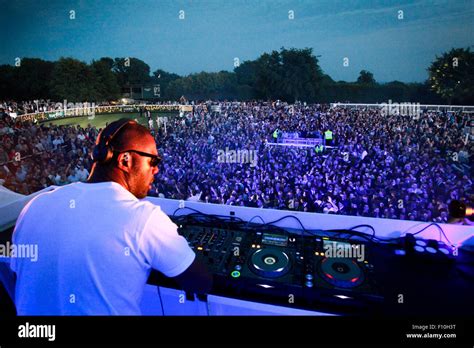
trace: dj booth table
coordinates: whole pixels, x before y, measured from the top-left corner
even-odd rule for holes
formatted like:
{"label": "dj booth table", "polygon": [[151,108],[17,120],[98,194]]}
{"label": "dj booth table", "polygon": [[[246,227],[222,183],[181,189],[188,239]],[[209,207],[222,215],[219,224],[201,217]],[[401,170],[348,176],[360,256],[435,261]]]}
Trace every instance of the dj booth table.
{"label": "dj booth table", "polygon": [[[432,314],[466,315],[474,311],[474,305],[471,297],[474,289],[472,274],[472,256],[470,265],[463,267],[470,269],[470,274],[460,274],[453,264],[426,256],[407,257],[395,254],[393,248],[378,247],[369,254],[374,258],[378,276],[377,280],[382,283],[383,291],[380,306],[375,307],[359,305],[355,308],[343,304],[345,296],[334,292],[339,302],[335,304],[318,301],[308,303],[301,301],[298,294],[292,301],[286,299],[291,289],[284,293],[283,301],[274,301],[274,297],[265,295],[265,289],[254,296],[251,291],[240,291],[243,287],[239,281],[231,283],[221,277],[215,277],[216,288],[205,298],[200,298],[177,289],[163,277],[151,277],[142,301],[141,308],[144,315],[317,315],[354,315],[375,313],[385,315]],[[160,206],[163,211],[170,216],[184,215],[198,211],[205,214],[220,215],[257,223],[274,221],[289,215],[297,217],[306,230],[322,230],[347,229],[359,225],[370,225],[375,229],[377,238],[394,238],[419,231],[430,224],[420,222],[286,211],[211,204],[187,201],[181,201],[148,197],[149,201]],[[468,245],[474,243],[474,227],[439,223],[452,245]],[[440,239],[440,232],[435,226],[431,226],[416,236],[417,243],[421,239],[433,242]],[[295,218],[285,218],[273,225],[289,231],[301,231],[301,226]],[[267,284],[252,283],[253,289],[257,285],[272,288]],[[369,228],[357,230],[372,234]],[[316,289],[320,280],[314,279]],[[227,286],[220,286],[224,280]]]}
{"label": "dj booth table", "polygon": [[[364,307],[364,302],[356,307],[343,305],[350,302],[352,297],[364,295],[364,290],[373,291],[366,281],[352,289],[332,285],[321,278],[301,278],[309,274],[300,273],[300,287],[288,287],[282,279],[290,279],[281,276],[280,283],[264,277],[254,276],[250,285],[253,290],[249,291],[244,284],[244,269],[240,270],[242,277],[233,279],[229,276],[237,269],[232,267],[232,273],[214,275],[214,288],[205,298],[185,293],[167,278],[154,271],[150,278],[142,299],[141,308],[143,315],[334,315],[369,314],[374,312],[385,315],[428,314],[471,315],[474,311],[474,302],[471,296],[474,292],[472,247],[474,243],[474,227],[449,224],[439,224],[452,245],[463,245],[463,249],[470,248],[470,252],[460,253],[456,261],[448,262],[443,257],[436,259],[425,253],[408,256],[394,254],[399,251],[392,248],[367,246],[371,262],[361,267],[375,265],[377,280],[383,291],[374,292],[381,300],[381,305]],[[198,211],[204,214],[219,215],[237,220],[250,221],[254,223],[267,223],[283,218],[271,225],[276,229],[292,232],[298,239],[302,229],[300,222],[306,230],[346,230],[359,225],[371,225],[379,238],[395,238],[419,231],[430,224],[421,222],[287,211],[221,205],[147,197],[149,201],[159,206],[169,217],[186,215]],[[416,244],[422,239],[437,244],[443,237],[434,225],[416,235]],[[29,196],[3,210],[8,218],[10,229],[21,209],[33,196]],[[311,298],[321,291],[337,300],[336,304]],[[273,249],[283,248],[279,243],[278,234],[263,233],[259,238],[276,239]],[[316,251],[313,236],[305,239],[310,241],[311,253]],[[366,232],[369,237],[372,232],[369,228],[361,227],[357,231]],[[283,297],[273,296],[281,284]],[[254,255],[258,254],[255,248],[249,251]],[[3,258],[0,265],[8,267]],[[291,260],[295,259],[300,254],[293,254]],[[311,254],[321,264],[322,254],[318,259]],[[1,232],[2,241],[7,233]],[[316,276],[316,268],[310,271]],[[294,288],[302,293],[293,293]],[[195,250],[198,255],[202,251]],[[289,216],[298,218],[284,218]]]}

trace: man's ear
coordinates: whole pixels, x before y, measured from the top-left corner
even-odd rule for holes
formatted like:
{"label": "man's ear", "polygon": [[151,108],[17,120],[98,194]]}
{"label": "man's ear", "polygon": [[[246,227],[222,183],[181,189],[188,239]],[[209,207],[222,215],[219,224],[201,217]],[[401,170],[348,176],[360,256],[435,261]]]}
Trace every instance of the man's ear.
{"label": "man's ear", "polygon": [[117,167],[122,170],[126,172],[130,172],[132,167],[132,163],[133,159],[130,153],[128,152],[123,152],[125,153],[120,153],[117,158]]}

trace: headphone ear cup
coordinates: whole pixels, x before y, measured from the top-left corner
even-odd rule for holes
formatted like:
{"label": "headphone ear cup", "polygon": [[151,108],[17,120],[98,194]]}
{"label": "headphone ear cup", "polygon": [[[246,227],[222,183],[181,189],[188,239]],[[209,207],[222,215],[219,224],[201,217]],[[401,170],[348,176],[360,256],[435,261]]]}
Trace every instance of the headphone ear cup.
{"label": "headphone ear cup", "polygon": [[99,152],[98,145],[96,145],[93,150],[92,155],[92,159],[94,162],[99,160]]}
{"label": "headphone ear cup", "polygon": [[103,144],[99,144],[95,146],[93,152],[93,160],[96,161],[100,163],[104,163],[105,162],[107,149],[105,148]]}
{"label": "headphone ear cup", "polygon": [[113,159],[114,153],[112,146],[109,143],[122,128],[126,125],[130,123],[137,123],[133,121],[128,119],[123,119],[115,122],[118,122],[110,128],[108,126],[98,134],[98,142],[95,147],[92,154],[93,160],[101,163],[105,163]]}
{"label": "headphone ear cup", "polygon": [[113,149],[106,147],[104,150],[105,155],[103,161],[104,163],[108,162],[112,159],[114,154]]}

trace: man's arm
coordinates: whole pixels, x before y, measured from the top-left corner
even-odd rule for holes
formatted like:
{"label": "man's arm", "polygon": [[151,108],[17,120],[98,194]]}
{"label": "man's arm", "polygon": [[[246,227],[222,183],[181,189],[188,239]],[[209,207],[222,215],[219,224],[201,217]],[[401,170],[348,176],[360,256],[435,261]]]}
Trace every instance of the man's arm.
{"label": "man's arm", "polygon": [[206,265],[200,261],[195,258],[192,263],[184,272],[177,276],[173,278],[185,291],[200,294],[206,294],[211,290],[213,282],[213,278],[211,273],[208,270]]}

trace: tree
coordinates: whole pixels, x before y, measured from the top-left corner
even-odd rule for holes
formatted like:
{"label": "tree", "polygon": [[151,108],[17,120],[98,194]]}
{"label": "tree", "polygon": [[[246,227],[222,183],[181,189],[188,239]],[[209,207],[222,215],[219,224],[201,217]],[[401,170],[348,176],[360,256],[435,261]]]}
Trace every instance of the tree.
{"label": "tree", "polygon": [[245,61],[237,67],[234,68],[235,77],[237,86],[236,87],[237,95],[238,99],[243,100],[255,99],[257,96],[256,87],[255,89],[257,73],[258,65],[257,61]]}
{"label": "tree", "polygon": [[280,53],[273,50],[271,54],[265,53],[258,58],[256,62],[257,65],[255,86],[257,94],[257,97],[265,99],[282,99],[282,75],[283,75],[281,58]]}
{"label": "tree", "polygon": [[242,66],[235,69],[238,83],[253,88],[255,97],[266,99],[281,99],[290,102],[297,100],[304,100],[310,102],[315,101],[318,95],[321,85],[323,74],[321,69],[318,64],[318,60],[312,53],[312,48],[298,49],[285,49],[283,46],[280,51],[273,51],[269,54],[264,52],[255,62],[245,62]]}
{"label": "tree", "polygon": [[372,73],[368,71],[364,70],[363,69],[360,73],[359,77],[357,79],[357,83],[367,85],[371,85],[376,83]]}
{"label": "tree", "polygon": [[16,99],[17,97],[16,88],[18,80],[16,76],[16,68],[10,65],[0,65],[0,99]]}
{"label": "tree", "polygon": [[318,60],[312,53],[312,48],[298,49],[284,49],[283,47],[280,53],[281,57],[283,74],[282,79],[282,86],[283,98],[289,102],[293,102],[297,100],[302,100],[310,102],[314,102],[319,92],[323,75],[322,71],[318,64]]}
{"label": "tree", "polygon": [[69,102],[102,101],[96,90],[97,84],[96,77],[92,68],[84,62],[71,58],[61,58],[55,65],[52,75],[51,82],[51,91],[55,100],[61,100],[65,99]]}
{"label": "tree", "polygon": [[174,99],[178,99],[179,97],[184,95],[187,99],[229,99],[234,97],[236,92],[236,83],[235,74],[225,71],[221,71],[217,73],[210,73],[204,72],[188,75],[188,76],[171,81],[168,87],[168,94]]}
{"label": "tree", "polygon": [[466,104],[470,104],[474,103],[474,87],[472,83],[474,80],[474,52],[470,52],[469,48],[465,49],[461,48],[455,49],[453,48],[450,52],[446,52],[440,57],[437,56],[428,69],[429,73],[429,80],[433,90],[450,104],[455,103]]}
{"label": "tree", "polygon": [[161,69],[157,69],[154,73],[153,71],[153,76],[150,81],[154,84],[159,84],[160,86],[160,94],[162,98],[169,98],[170,96],[168,91],[168,87],[171,82],[176,80],[180,78],[180,76],[176,74],[167,72]]}
{"label": "tree", "polygon": [[0,69],[0,95],[4,98],[11,98],[19,100],[30,100],[44,98],[50,98],[50,80],[55,63],[35,58],[22,58],[20,66],[3,65]]}
{"label": "tree", "polygon": [[441,96],[435,93],[431,88],[428,80],[424,81],[426,82],[420,83],[411,83],[407,85],[409,86],[410,98],[409,96],[410,101],[418,102],[422,104],[443,104],[444,102]]}
{"label": "tree", "polygon": [[255,86],[257,70],[258,69],[258,65],[257,61],[244,61],[243,63],[238,66],[234,68],[234,70],[238,84],[243,85],[247,85],[252,87]]}
{"label": "tree", "polygon": [[112,71],[114,61],[110,58],[104,57],[97,61],[92,61],[91,65],[92,71],[94,75],[95,90],[97,94],[96,98],[103,101],[110,100],[114,100],[120,98],[120,88],[118,84],[116,75]]}
{"label": "tree", "polygon": [[120,87],[130,86],[135,84],[140,85],[150,83],[150,67],[143,61],[139,59],[135,58],[115,58],[113,69],[117,76],[117,80]]}

